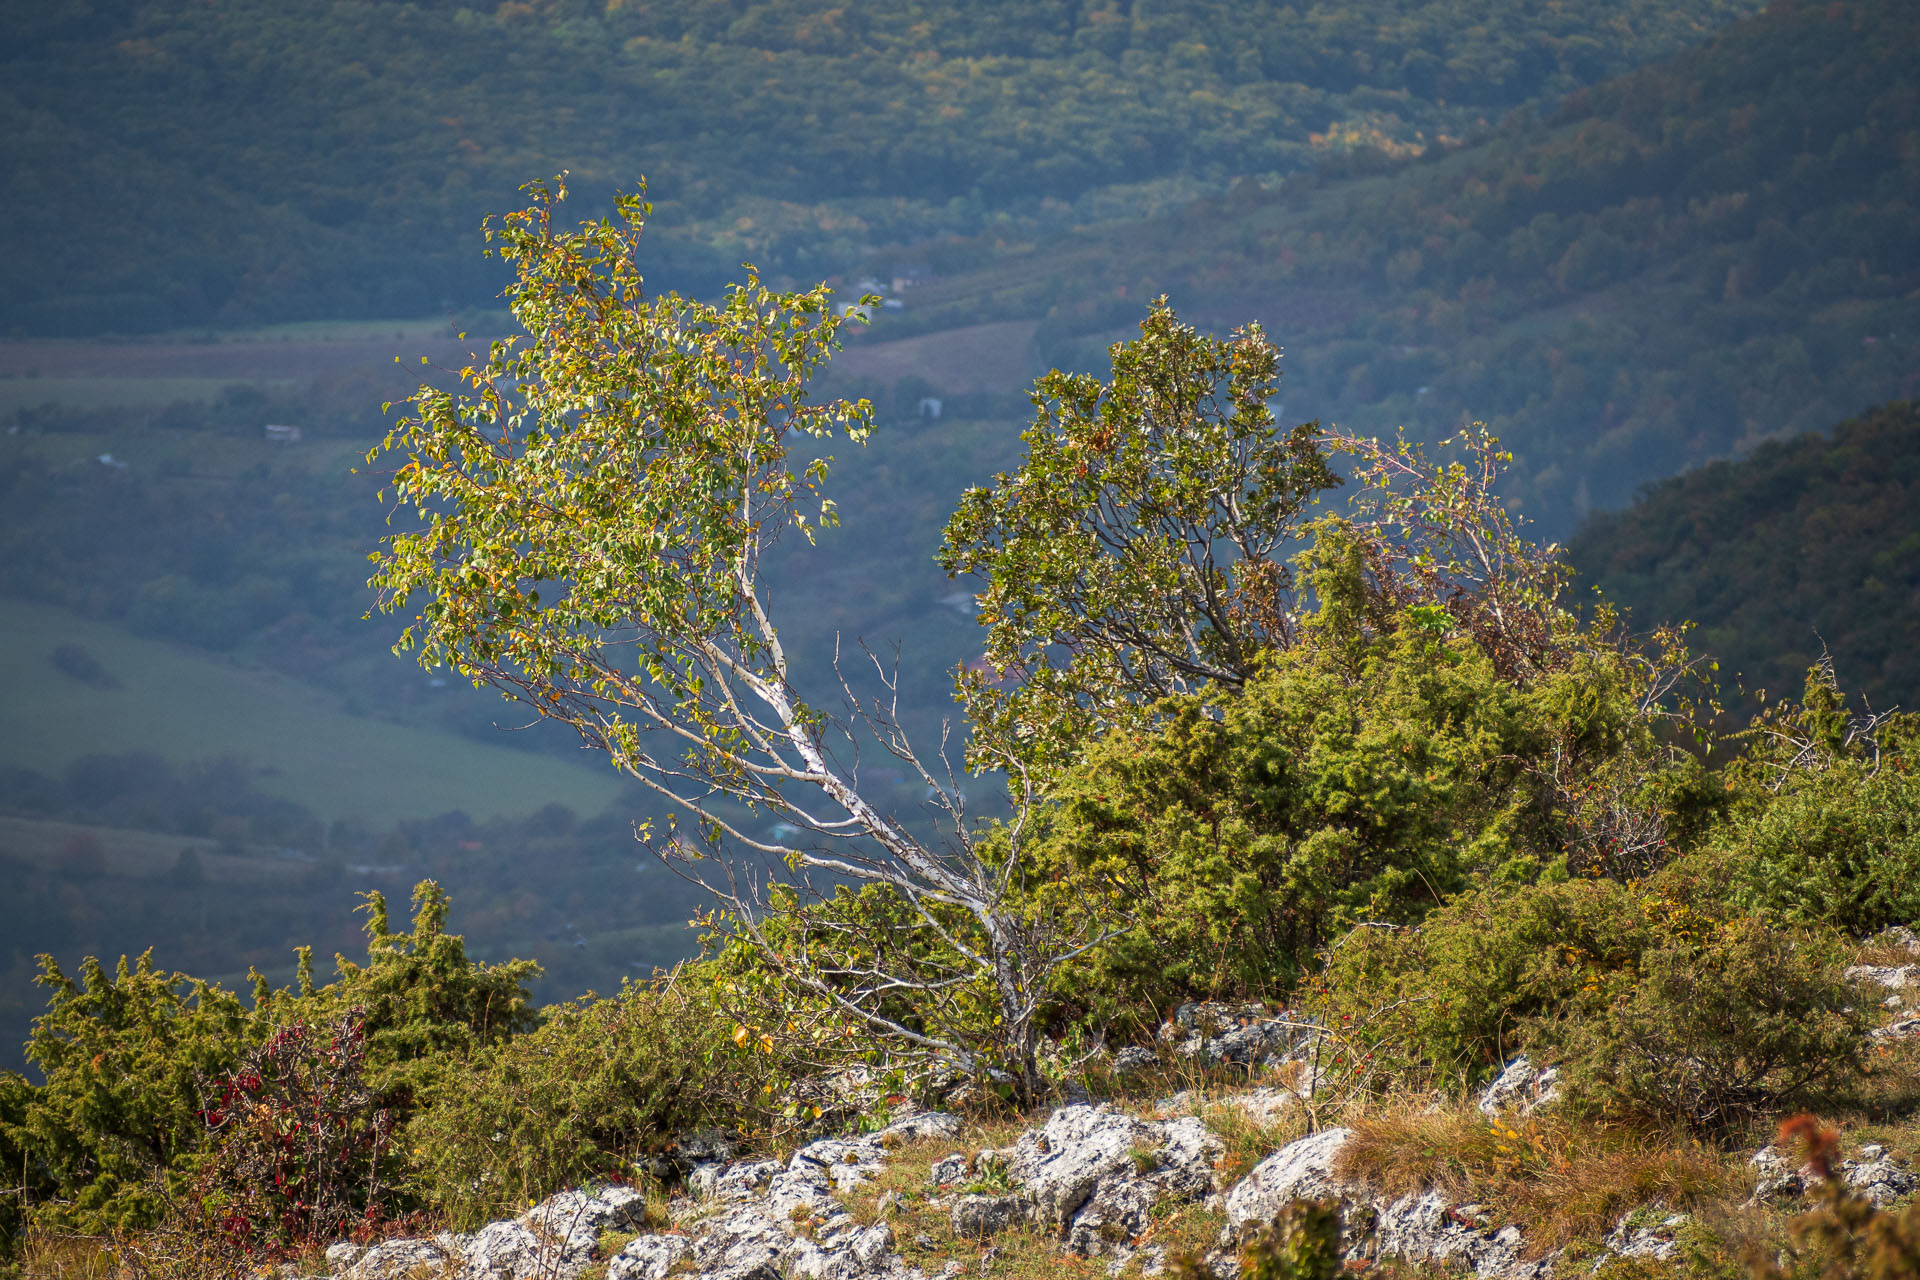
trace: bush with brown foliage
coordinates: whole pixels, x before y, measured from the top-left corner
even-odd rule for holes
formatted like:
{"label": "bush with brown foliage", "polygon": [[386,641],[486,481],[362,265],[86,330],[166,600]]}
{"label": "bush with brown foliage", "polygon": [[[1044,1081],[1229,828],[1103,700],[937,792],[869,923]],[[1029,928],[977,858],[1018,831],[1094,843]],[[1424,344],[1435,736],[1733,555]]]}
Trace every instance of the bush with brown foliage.
{"label": "bush with brown foliage", "polygon": [[296,1021],[278,1028],[231,1071],[204,1083],[201,1116],[214,1142],[195,1184],[188,1212],[236,1258],[276,1259],[364,1231],[397,1209],[400,1168],[395,1153],[396,1112],[367,1084],[367,1042],[364,1014],[355,1008],[322,1025]]}
{"label": "bush with brown foliage", "polygon": [[1775,1280],[1816,1275],[1822,1280],[1916,1280],[1920,1275],[1920,1203],[1895,1210],[1881,1209],[1864,1196],[1852,1191],[1837,1173],[1838,1135],[1804,1113],[1789,1120],[1780,1128],[1777,1145],[1801,1153],[1812,1176],[1813,1207],[1790,1222],[1788,1247],[1777,1255],[1756,1249],[1747,1261],[1752,1280]]}

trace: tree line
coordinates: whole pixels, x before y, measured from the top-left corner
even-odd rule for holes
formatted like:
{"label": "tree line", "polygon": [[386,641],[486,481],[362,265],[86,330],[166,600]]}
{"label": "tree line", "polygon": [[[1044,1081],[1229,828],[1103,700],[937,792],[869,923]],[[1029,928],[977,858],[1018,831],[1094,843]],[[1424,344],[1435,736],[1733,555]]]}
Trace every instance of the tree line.
{"label": "tree line", "polygon": [[5,164],[33,187],[18,200],[20,253],[0,276],[0,330],[45,336],[360,315],[411,315],[484,303],[503,283],[474,253],[473,227],[528,175],[569,167],[601,190],[648,175],[666,197],[653,269],[682,290],[718,288],[741,259],[811,278],[845,269],[872,247],[1110,220],[1180,204],[1239,175],[1290,172],[1354,145],[1414,148],[1472,132],[1519,102],[1561,95],[1669,53],[1759,6],[1751,0],[1496,5],[1468,10],[1450,1],[1228,5],[1217,0],[967,5],[911,0],[833,9],[800,0],[618,3],[554,0],[480,7],[453,2],[202,6],[163,0],[114,0],[82,7],[16,5],[6,59]]}

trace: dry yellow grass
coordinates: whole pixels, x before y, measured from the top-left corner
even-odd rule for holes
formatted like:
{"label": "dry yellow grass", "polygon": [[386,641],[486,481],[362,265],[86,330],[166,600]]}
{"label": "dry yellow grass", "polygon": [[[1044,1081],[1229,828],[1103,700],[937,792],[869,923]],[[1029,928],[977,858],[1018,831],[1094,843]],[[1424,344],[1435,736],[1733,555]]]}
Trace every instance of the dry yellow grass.
{"label": "dry yellow grass", "polygon": [[1687,1212],[1723,1200],[1746,1185],[1739,1157],[1710,1147],[1685,1134],[1592,1123],[1548,1113],[1527,1119],[1489,1118],[1469,1106],[1426,1098],[1398,1098],[1370,1105],[1343,1120],[1354,1133],[1339,1155],[1337,1171],[1390,1196],[1437,1187],[1460,1200],[1484,1203],[1525,1229],[1530,1249],[1537,1254],[1573,1241],[1603,1236],[1624,1213],[1652,1203]]}
{"label": "dry yellow grass", "polygon": [[110,1241],[95,1237],[83,1237],[30,1229],[23,1246],[19,1264],[24,1280],[104,1280],[116,1276],[118,1264]]}

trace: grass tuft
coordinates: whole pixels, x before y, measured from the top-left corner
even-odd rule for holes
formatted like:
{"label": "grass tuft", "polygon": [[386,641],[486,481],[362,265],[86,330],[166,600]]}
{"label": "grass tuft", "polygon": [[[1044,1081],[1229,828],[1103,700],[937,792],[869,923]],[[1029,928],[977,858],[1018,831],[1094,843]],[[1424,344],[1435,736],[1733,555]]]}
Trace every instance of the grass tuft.
{"label": "grass tuft", "polygon": [[1722,1199],[1745,1183],[1737,1158],[1707,1146],[1685,1133],[1573,1120],[1549,1113],[1528,1118],[1488,1117],[1468,1105],[1438,1103],[1431,1098],[1402,1098],[1375,1104],[1345,1119],[1353,1134],[1337,1158],[1336,1171],[1390,1197],[1436,1188],[1459,1200],[1483,1203],[1526,1229],[1529,1249],[1536,1254],[1579,1240],[1601,1237],[1628,1211],[1651,1204],[1688,1212]]}

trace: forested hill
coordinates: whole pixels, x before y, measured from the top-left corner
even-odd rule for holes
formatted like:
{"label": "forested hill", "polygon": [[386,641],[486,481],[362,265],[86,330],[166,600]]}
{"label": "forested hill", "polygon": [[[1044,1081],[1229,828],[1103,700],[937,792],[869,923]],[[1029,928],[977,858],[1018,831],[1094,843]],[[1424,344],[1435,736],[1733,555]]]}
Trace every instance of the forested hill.
{"label": "forested hill", "polygon": [[1583,576],[1645,620],[1690,618],[1700,624],[1699,644],[1720,659],[1724,678],[1737,673],[1748,690],[1765,689],[1774,697],[1797,695],[1807,668],[1830,650],[1838,677],[1879,709],[1920,707],[1920,658],[1912,639],[1920,633],[1920,404],[1890,404],[1842,424],[1830,434],[1815,434],[1765,446],[1741,461],[1708,466],[1664,482],[1625,511],[1596,518],[1571,544],[1571,556]]}
{"label": "forested hill", "polygon": [[654,253],[661,277],[708,287],[744,259],[819,279],[878,245],[990,230],[1003,237],[1174,208],[1241,175],[1278,175],[1355,146],[1404,153],[1480,129],[1522,100],[1556,97],[1694,43],[1759,0],[1492,0],[872,0],[507,0],[503,3],[270,0],[0,0],[0,168],[6,175],[12,246],[0,274],[0,330],[45,335],[326,316],[414,314],[486,300],[499,286],[475,253],[482,213],[512,207],[516,185],[568,166],[595,197],[646,174],[662,200]]}
{"label": "forested hill", "polygon": [[1667,61],[1573,96],[1543,121],[1516,115],[1482,143],[1370,177],[1294,177],[1278,191],[1249,186],[1164,219],[1073,238],[923,293],[905,321],[934,328],[992,316],[1042,316],[1041,354],[1064,367],[1083,366],[1137,318],[1142,299],[1166,290],[1185,314],[1222,326],[1258,317],[1285,347],[1284,416],[1336,419],[1349,429],[1389,435],[1400,424],[1431,438],[1472,419],[1488,420],[1520,457],[1517,494],[1550,535],[1566,535],[1587,508],[1623,506],[1641,484],[1780,435],[1822,429],[1877,402],[1915,395],[1920,374],[1920,4],[1871,2],[1776,6]]}

